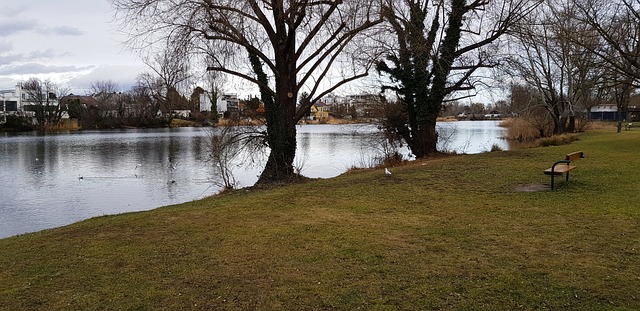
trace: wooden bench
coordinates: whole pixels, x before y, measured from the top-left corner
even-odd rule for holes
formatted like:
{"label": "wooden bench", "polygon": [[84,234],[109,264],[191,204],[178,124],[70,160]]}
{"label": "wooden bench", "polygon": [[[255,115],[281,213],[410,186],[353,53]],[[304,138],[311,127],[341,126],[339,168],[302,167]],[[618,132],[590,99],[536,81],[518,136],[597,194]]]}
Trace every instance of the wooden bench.
{"label": "wooden bench", "polygon": [[584,158],[584,155],[582,151],[576,152],[570,153],[566,155],[565,160],[561,160],[554,163],[551,168],[544,170],[544,175],[551,175],[551,190],[554,190],[554,180],[555,176],[560,176],[566,173],[566,181],[570,180],[569,179],[569,172],[577,167],[571,164],[581,158]]}

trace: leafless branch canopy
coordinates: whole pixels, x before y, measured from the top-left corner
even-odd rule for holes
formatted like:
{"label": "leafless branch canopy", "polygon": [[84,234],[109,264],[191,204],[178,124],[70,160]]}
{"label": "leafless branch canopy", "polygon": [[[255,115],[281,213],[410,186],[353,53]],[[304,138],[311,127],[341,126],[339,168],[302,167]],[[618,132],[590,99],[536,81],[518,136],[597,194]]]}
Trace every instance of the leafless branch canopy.
{"label": "leafless branch canopy", "polygon": [[[207,69],[226,73],[249,81],[276,94],[276,85],[266,85],[255,78],[247,60],[247,51],[256,55],[268,70],[270,77],[277,77],[280,73],[280,62],[285,61],[295,68],[298,78],[292,88],[297,95],[297,90],[304,89],[312,96],[312,102],[342,85],[366,74],[371,65],[367,63],[371,58],[362,56],[365,50],[357,48],[367,41],[368,31],[382,22],[377,1],[353,0],[349,1],[337,0],[314,1],[310,0],[243,0],[111,0],[117,11],[116,17],[131,35],[130,46],[137,48],[144,48],[157,44],[167,44],[186,53],[195,51],[206,55]],[[343,70],[346,65],[354,65],[349,72],[334,70],[338,67]],[[355,63],[353,58],[363,62]],[[355,51],[361,54],[354,56]]]}
{"label": "leafless branch canopy", "polygon": [[610,66],[621,74],[627,76],[635,87],[640,87],[640,0],[618,0],[614,1],[592,0],[573,0],[572,2],[576,9],[575,19],[589,26],[599,39],[601,44],[594,46],[585,46],[592,53],[599,57]]}
{"label": "leafless branch canopy", "polygon": [[[505,59],[501,49],[505,43],[500,39],[538,6],[541,1],[513,0],[505,0],[497,1],[479,0],[463,2],[449,1],[408,0],[396,1],[388,0],[385,14],[393,34],[397,37],[397,46],[392,46],[387,50],[391,52],[389,60],[397,66],[412,60],[412,56],[402,51],[415,50],[414,54],[426,55],[423,60],[416,60],[416,64],[427,69],[429,75],[425,77],[428,81],[442,79],[437,77],[440,67],[446,64],[450,69],[445,78],[444,92],[449,95],[459,91],[472,91],[481,83],[477,76],[482,69],[495,67]],[[459,37],[459,44],[453,47],[448,47],[445,41],[446,33],[451,26],[449,18],[457,15],[462,15]],[[424,33],[416,32],[411,20],[412,12],[424,18]]]}

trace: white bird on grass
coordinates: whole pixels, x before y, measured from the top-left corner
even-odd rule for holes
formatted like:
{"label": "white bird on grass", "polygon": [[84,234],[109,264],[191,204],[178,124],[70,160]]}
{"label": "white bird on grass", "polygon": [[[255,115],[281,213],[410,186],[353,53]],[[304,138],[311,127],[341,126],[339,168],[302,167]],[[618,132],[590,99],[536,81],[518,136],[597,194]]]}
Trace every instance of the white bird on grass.
{"label": "white bird on grass", "polygon": [[392,174],[385,166],[384,171],[386,175],[391,175],[392,175]]}
{"label": "white bird on grass", "polygon": [[142,164],[136,164],[135,168],[134,169],[135,171],[138,167],[142,167]]}

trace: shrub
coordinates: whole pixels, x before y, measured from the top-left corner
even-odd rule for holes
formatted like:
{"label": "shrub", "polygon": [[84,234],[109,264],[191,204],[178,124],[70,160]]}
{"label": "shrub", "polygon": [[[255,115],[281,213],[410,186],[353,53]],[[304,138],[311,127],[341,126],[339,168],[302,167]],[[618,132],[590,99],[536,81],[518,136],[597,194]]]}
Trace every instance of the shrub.
{"label": "shrub", "polygon": [[578,140],[577,136],[573,134],[562,134],[560,135],[553,135],[555,136],[541,138],[535,141],[533,147],[540,147],[557,146],[570,144],[572,142]]}
{"label": "shrub", "polygon": [[35,128],[31,119],[32,118],[27,117],[11,115],[6,115],[4,124],[0,124],[0,128],[11,131],[30,131]]}
{"label": "shrub", "polygon": [[494,143],[491,147],[490,152],[496,152],[503,151],[503,149],[498,145]]}

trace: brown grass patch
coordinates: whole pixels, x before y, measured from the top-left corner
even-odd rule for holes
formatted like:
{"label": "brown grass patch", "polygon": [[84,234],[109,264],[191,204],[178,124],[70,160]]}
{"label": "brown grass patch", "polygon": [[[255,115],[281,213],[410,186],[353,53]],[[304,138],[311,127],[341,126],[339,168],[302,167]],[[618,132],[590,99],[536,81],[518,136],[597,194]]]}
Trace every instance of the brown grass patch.
{"label": "brown grass patch", "polygon": [[76,131],[81,129],[80,127],[77,119],[63,119],[60,123],[52,125],[46,125],[44,126],[44,130],[48,132],[67,131]]}
{"label": "brown grass patch", "polygon": [[615,128],[617,124],[614,122],[606,122],[597,120],[595,121],[591,121],[585,122],[584,130],[598,130],[611,129]]}
{"label": "brown grass patch", "polygon": [[540,131],[533,126],[533,125],[522,118],[509,118],[501,122],[500,126],[507,128],[507,133],[505,138],[509,140],[522,141],[528,141],[536,139],[540,137]]}

